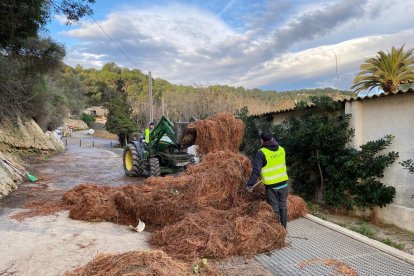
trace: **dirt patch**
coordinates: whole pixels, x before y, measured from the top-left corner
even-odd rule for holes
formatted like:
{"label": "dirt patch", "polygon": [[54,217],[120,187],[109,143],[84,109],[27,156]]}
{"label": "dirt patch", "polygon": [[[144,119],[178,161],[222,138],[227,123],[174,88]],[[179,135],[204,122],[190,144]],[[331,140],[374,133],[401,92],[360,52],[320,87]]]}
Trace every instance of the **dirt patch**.
{"label": "dirt patch", "polygon": [[250,275],[261,276],[270,276],[274,275],[270,272],[261,264],[253,258],[245,257],[235,257],[233,258],[224,260],[217,263],[217,264],[220,269],[221,275],[232,276]]}
{"label": "dirt patch", "polygon": [[27,203],[22,207],[26,209],[24,211],[11,215],[10,218],[20,221],[21,221],[28,218],[39,216],[44,216],[48,215],[55,214],[60,211],[68,209],[68,205],[61,201],[51,201],[53,202],[43,200],[37,201],[38,200]]}
{"label": "dirt patch", "polygon": [[114,140],[118,140],[118,136],[117,135],[104,130],[95,130],[93,136],[96,137],[101,138]]}
{"label": "dirt patch", "polygon": [[[49,190],[48,185],[41,181],[34,182],[36,183],[25,182],[20,185],[18,189],[14,191],[9,195],[1,200],[0,201],[0,210],[5,207],[14,208],[25,208],[26,205],[29,209],[34,208],[38,205],[40,207],[45,204],[52,203],[54,204],[60,200],[65,191],[63,190]],[[28,217],[33,217],[29,215]]]}

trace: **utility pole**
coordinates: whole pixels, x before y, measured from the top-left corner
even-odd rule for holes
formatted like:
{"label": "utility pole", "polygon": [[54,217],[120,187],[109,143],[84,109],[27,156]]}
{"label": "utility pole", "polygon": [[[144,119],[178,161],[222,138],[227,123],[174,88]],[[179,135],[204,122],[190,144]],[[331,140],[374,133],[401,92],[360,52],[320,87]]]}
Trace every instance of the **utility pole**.
{"label": "utility pole", "polygon": [[337,86],[337,91],[339,94],[339,82],[338,71],[338,67],[337,58],[336,54],[334,54],[335,56],[336,68],[336,72]]}
{"label": "utility pole", "polygon": [[165,109],[164,98],[162,95],[162,114],[164,117],[165,113],[164,114]]}
{"label": "utility pole", "polygon": [[150,122],[153,122],[153,104],[152,87],[152,82],[151,71],[149,71],[148,76],[148,89],[149,89],[148,93],[149,97],[148,101],[149,109],[149,116]]}

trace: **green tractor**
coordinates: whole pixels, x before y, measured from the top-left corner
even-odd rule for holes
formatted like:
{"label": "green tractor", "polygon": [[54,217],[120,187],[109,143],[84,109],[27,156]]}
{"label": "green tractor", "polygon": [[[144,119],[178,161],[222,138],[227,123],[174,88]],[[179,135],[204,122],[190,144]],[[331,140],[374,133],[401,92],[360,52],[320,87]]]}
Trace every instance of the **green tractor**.
{"label": "green tractor", "polygon": [[161,119],[150,134],[150,141],[148,145],[143,139],[132,141],[124,148],[123,161],[124,169],[127,176],[158,176],[162,174],[175,173],[184,170],[187,165],[194,162],[194,155],[187,153],[187,148],[193,145],[196,138],[196,133],[195,129],[187,128],[188,122],[179,122],[173,123],[163,115]]}

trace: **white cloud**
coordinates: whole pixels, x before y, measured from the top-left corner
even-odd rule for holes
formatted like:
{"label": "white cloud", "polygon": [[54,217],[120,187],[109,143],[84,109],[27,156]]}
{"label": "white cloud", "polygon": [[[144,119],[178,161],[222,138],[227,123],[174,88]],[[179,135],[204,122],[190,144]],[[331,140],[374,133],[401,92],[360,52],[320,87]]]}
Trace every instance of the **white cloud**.
{"label": "white cloud", "polygon": [[99,55],[91,53],[89,53],[83,52],[85,53],[81,53],[80,55],[85,58],[88,59],[100,59],[106,56],[106,55],[103,54]]}
{"label": "white cloud", "polygon": [[[69,24],[74,26],[79,25],[79,22],[68,20],[66,16],[61,14],[56,14],[55,13],[54,18],[57,22],[59,22],[60,25],[67,25],[69,22]],[[84,22],[84,19],[81,19],[80,22]]]}
{"label": "white cloud", "polygon": [[[175,5],[136,10],[127,10],[112,12],[99,24],[133,60],[133,65],[93,22],[82,22],[78,28],[64,32],[67,36],[83,42],[69,49],[66,62],[73,66],[79,63],[85,66],[101,67],[104,63],[113,61],[120,65],[139,68],[144,71],[152,71],[154,76],[176,83],[191,84],[196,83],[242,85],[248,87],[259,87],[286,81],[305,80],[312,81],[312,86],[327,85],[336,87],[335,64],[334,53],[338,57],[340,81],[340,88],[349,88],[351,77],[366,56],[374,55],[378,51],[405,44],[409,47],[414,44],[414,29],[399,32],[397,19],[393,18],[392,23],[397,32],[388,34],[368,35],[368,30],[385,21],[390,16],[388,6],[378,0],[364,1],[346,1],[319,3],[297,10],[275,29],[268,28],[264,25],[262,30],[258,32],[258,24],[269,24],[269,19],[255,21],[254,29],[246,30],[242,33],[234,30],[217,15],[193,6]],[[408,21],[414,23],[411,17],[407,16],[400,20],[405,27]],[[276,6],[290,11],[294,10],[290,4]],[[394,11],[408,4],[399,4],[390,8]],[[233,0],[227,4],[238,5]]]}
{"label": "white cloud", "polygon": [[64,25],[65,24],[67,20],[66,16],[64,16],[59,14],[55,14],[54,18],[62,25]]}
{"label": "white cloud", "polygon": [[[339,85],[341,89],[349,89],[351,85],[352,80],[349,76],[354,74],[363,62],[365,58],[375,56],[378,51],[390,48],[395,45],[414,45],[414,29],[412,29],[389,35],[385,35],[369,36],[331,45],[317,47],[294,53],[290,53],[274,59],[249,71],[237,84],[249,87],[256,87],[289,79],[298,79],[303,78],[308,79],[317,78],[330,78],[330,87],[336,87],[336,84],[331,84],[334,77],[336,83],[336,74],[335,53],[337,57],[339,75],[344,76]],[[325,79],[318,84],[328,85]]]}
{"label": "white cloud", "polygon": [[[147,10],[138,10],[115,12],[108,15],[107,20],[98,23],[105,31],[110,36],[117,41],[128,39],[132,42],[139,43],[146,40],[152,43],[161,44],[173,45],[178,48],[188,50],[202,47],[207,48],[215,44],[225,40],[230,36],[234,35],[233,31],[222,21],[216,15],[191,7],[175,5],[167,8],[154,8]],[[66,34],[73,37],[84,39],[99,39],[104,35],[94,23],[88,23],[78,29],[67,31]]]}

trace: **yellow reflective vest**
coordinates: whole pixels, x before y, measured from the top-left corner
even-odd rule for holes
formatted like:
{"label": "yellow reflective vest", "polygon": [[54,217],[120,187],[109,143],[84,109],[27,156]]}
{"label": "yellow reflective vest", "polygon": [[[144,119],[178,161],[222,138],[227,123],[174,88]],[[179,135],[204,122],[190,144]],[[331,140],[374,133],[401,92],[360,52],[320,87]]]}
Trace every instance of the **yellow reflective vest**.
{"label": "yellow reflective vest", "polygon": [[279,183],[288,180],[287,170],[285,162],[285,151],[283,147],[279,146],[278,151],[272,151],[266,148],[262,148],[260,149],[264,155],[267,163],[261,170],[261,179],[263,184],[267,185],[271,185]]}
{"label": "yellow reflective vest", "polygon": [[148,145],[150,141],[150,130],[151,129],[147,128],[145,130],[145,141]]}

